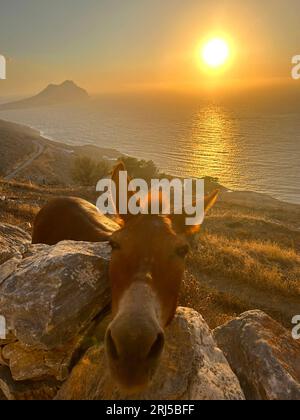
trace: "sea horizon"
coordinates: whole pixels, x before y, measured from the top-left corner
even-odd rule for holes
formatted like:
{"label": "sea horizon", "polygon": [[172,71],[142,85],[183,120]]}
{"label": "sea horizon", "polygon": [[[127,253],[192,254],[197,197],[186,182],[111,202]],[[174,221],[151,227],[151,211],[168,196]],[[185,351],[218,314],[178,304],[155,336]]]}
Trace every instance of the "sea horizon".
{"label": "sea horizon", "polygon": [[227,103],[209,98],[195,98],[191,100],[175,95],[156,96],[124,95],[95,96],[88,104],[1,111],[0,118],[29,126],[39,131],[42,136],[54,141],[70,145],[79,145],[92,144],[99,147],[115,149],[121,153],[141,159],[153,160],[160,170],[173,176],[201,178],[207,176],[217,178],[221,184],[230,189],[264,193],[285,202],[300,204],[300,174],[298,169],[300,132],[300,112],[275,106],[267,107],[263,114],[251,104]]}

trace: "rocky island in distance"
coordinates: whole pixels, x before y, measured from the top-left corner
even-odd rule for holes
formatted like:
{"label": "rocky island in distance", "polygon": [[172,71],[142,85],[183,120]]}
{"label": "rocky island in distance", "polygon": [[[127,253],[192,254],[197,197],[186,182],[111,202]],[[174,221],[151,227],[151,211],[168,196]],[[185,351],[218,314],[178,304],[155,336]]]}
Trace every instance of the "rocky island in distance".
{"label": "rocky island in distance", "polygon": [[32,108],[36,107],[57,105],[74,103],[87,102],[90,98],[88,94],[85,90],[78,86],[72,81],[67,80],[60,84],[49,84],[46,88],[36,95],[28,98],[3,104],[0,107],[0,111],[6,110],[21,109]]}

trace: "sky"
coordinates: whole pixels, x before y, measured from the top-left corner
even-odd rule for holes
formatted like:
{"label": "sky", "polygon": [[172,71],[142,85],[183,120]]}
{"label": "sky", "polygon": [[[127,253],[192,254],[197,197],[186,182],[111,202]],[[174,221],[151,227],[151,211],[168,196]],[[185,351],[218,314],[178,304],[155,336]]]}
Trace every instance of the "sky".
{"label": "sky", "polygon": [[[0,82],[0,96],[11,95],[24,95],[39,91],[50,83],[59,83],[67,79],[73,80],[93,94],[111,91],[169,89],[195,90],[204,88],[211,83],[222,86],[244,86],[262,83],[279,83],[290,78],[292,56],[300,53],[300,0],[99,0],[0,0],[0,51],[7,59],[7,80]],[[225,37],[231,46],[231,60],[229,68],[217,76],[208,75],[201,66],[199,58],[199,48],[205,40],[215,36]]]}

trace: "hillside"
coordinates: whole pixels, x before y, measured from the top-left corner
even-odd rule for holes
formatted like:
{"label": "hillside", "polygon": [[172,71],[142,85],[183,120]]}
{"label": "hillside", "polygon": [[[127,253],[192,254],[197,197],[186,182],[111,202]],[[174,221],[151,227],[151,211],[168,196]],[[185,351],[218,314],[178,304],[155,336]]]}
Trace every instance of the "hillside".
{"label": "hillside", "polygon": [[112,149],[100,148],[92,146],[70,146],[48,140],[40,135],[38,131],[16,124],[0,120],[0,153],[1,157],[0,166],[0,175],[7,179],[11,179],[23,181],[30,181],[38,183],[51,185],[55,184],[68,185],[73,183],[71,172],[75,159],[79,156],[87,156],[97,160],[105,160],[110,164],[122,154],[117,151]]}
{"label": "hillside", "polygon": [[89,100],[89,96],[87,92],[83,89],[79,87],[72,81],[66,81],[58,85],[50,84],[46,88],[36,95],[22,100],[3,104],[0,106],[0,110],[6,110],[19,109],[39,107],[43,106],[47,106],[60,105],[68,103],[75,103],[87,101]]}
{"label": "hillside", "polygon": [[0,167],[0,175],[5,175],[12,169],[15,164],[24,159],[24,157],[29,156],[33,153],[34,149],[34,145],[36,140],[39,136],[38,132],[27,127],[12,123],[0,120],[0,152],[1,156]]}

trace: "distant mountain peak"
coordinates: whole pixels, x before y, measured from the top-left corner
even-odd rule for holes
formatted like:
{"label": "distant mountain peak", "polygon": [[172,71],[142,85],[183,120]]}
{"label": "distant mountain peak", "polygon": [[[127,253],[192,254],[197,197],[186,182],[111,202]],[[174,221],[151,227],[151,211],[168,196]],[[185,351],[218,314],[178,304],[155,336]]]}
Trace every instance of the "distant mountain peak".
{"label": "distant mountain peak", "polygon": [[46,88],[36,95],[34,96],[20,101],[8,103],[0,106],[0,110],[11,109],[16,109],[36,107],[58,105],[70,103],[78,103],[83,102],[89,100],[89,96],[87,92],[83,89],[75,84],[75,82],[71,80],[66,80],[60,84],[49,84]]}
{"label": "distant mountain peak", "polygon": [[[47,95],[51,92],[60,95],[60,100],[64,95],[65,94],[70,93],[74,95],[69,99],[73,99],[77,97],[79,98],[77,99],[87,99],[89,96],[87,92],[83,89],[76,85],[73,81],[69,80],[67,80],[59,84],[50,84],[42,91],[35,97],[48,94]],[[66,99],[68,99],[67,96]]]}
{"label": "distant mountain peak", "polygon": [[76,86],[74,82],[71,80],[64,80],[66,81],[62,82],[62,85],[66,85],[70,84]]}
{"label": "distant mountain peak", "polygon": [[66,80],[60,84],[56,84],[52,83],[47,86],[47,88],[50,87],[55,87],[59,88],[66,87],[73,87],[81,89],[81,88],[76,85],[74,81],[70,80]]}

